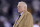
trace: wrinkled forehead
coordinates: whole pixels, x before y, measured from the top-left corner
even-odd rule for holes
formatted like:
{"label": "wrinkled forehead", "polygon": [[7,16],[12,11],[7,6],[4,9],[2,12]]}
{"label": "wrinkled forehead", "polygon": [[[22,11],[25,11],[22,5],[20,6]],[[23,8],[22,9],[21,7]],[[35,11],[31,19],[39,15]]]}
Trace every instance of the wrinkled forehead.
{"label": "wrinkled forehead", "polygon": [[19,2],[17,6],[23,6],[24,4],[25,3]]}

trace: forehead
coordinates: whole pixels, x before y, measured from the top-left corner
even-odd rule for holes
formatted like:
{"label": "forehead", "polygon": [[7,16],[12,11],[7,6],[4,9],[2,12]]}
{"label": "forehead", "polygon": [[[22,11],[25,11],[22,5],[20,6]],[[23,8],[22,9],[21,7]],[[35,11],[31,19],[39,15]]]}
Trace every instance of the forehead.
{"label": "forehead", "polygon": [[20,2],[19,1],[18,6],[23,6],[24,4]]}

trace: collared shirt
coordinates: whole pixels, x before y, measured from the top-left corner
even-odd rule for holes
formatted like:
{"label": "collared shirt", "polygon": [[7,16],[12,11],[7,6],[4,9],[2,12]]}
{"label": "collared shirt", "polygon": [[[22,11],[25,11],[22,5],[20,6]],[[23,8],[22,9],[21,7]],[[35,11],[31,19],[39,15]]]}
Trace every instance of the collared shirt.
{"label": "collared shirt", "polygon": [[16,23],[16,25],[20,17],[23,13],[24,12],[20,13]]}
{"label": "collared shirt", "polygon": [[23,13],[23,12],[19,14],[19,19],[20,17]]}
{"label": "collared shirt", "polygon": [[20,15],[22,15],[24,13],[22,12]]}

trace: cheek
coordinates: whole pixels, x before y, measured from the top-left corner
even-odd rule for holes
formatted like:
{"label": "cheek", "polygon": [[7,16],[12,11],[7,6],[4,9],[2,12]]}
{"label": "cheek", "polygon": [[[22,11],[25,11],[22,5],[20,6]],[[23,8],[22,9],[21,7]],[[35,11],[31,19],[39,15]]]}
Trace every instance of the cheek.
{"label": "cheek", "polygon": [[21,11],[21,9],[18,9],[18,11]]}
{"label": "cheek", "polygon": [[20,9],[23,11],[24,9],[25,8]]}

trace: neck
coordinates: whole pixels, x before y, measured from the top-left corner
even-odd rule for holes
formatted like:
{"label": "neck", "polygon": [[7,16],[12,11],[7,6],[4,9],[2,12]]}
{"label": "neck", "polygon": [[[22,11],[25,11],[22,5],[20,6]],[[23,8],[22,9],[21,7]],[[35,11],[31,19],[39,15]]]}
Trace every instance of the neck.
{"label": "neck", "polygon": [[19,12],[20,15],[22,12]]}

